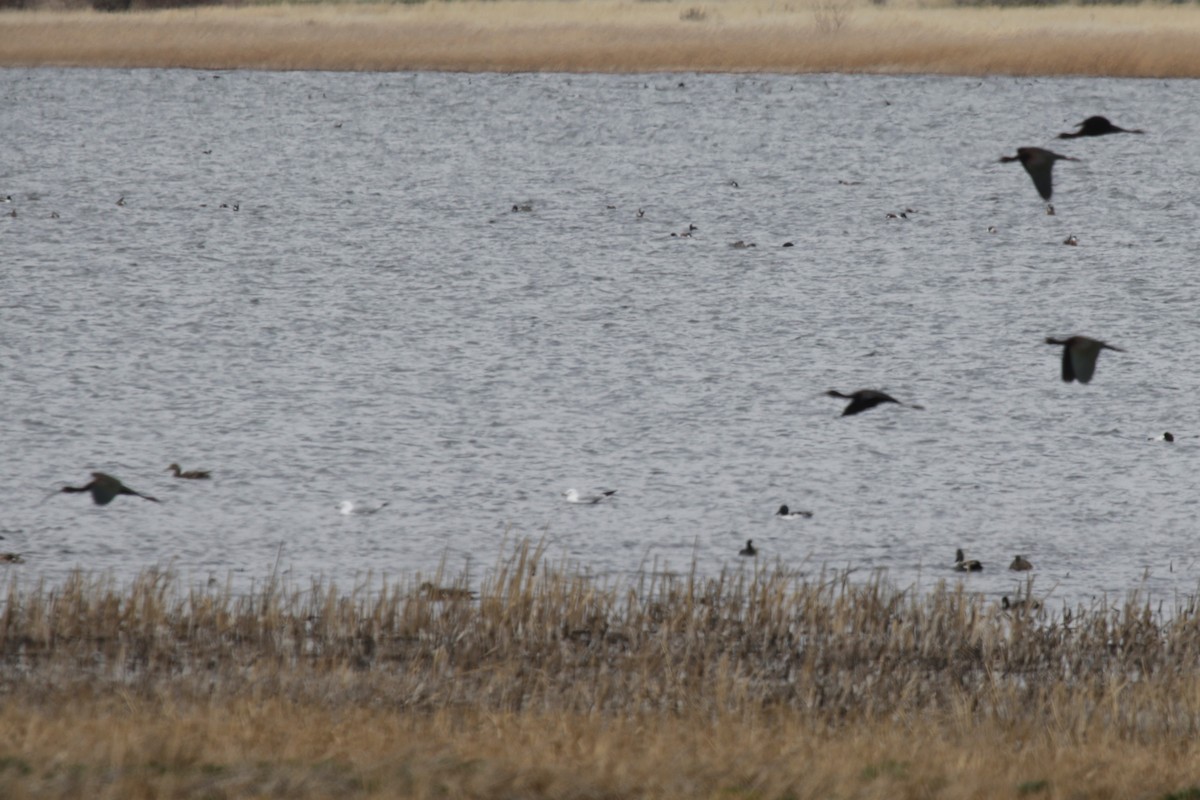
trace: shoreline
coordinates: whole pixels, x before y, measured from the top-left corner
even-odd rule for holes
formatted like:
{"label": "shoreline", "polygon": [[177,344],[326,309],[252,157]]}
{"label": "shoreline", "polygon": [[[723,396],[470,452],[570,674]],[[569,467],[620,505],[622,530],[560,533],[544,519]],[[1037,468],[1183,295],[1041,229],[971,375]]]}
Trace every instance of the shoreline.
{"label": "shoreline", "polygon": [[0,67],[89,67],[365,71],[545,72],[642,73],[653,72],[840,73],[1199,78],[1200,8],[1172,6],[1058,6],[1043,8],[908,8],[826,0],[803,6],[743,0],[716,3],[585,0],[570,3],[502,0],[481,2],[374,5],[221,6],[117,13],[86,11],[6,11],[0,14]]}

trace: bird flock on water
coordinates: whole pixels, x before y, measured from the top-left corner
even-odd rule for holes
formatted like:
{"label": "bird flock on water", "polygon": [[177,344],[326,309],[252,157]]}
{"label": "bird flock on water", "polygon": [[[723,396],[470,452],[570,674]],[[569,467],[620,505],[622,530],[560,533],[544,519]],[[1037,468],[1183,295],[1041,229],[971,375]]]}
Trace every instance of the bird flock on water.
{"label": "bird flock on water", "polygon": [[[1045,338],[1045,344],[1061,347],[1061,377],[1064,382],[1091,383],[1099,356],[1103,349],[1123,353],[1123,349],[1098,339],[1076,334],[1062,338],[1051,336]],[[1018,147],[1015,155],[1001,156],[1000,163],[1019,162],[1028,174],[1045,205],[1045,212],[1053,216],[1053,168],[1058,161],[1076,162],[1078,158],[1038,147]],[[64,486],[53,493],[88,493],[95,505],[105,506],[123,494],[159,504],[158,498],[133,489],[112,475],[97,471],[91,473],[91,480],[82,486]],[[921,411],[924,406],[904,402],[879,389],[860,389],[847,393],[831,388],[825,395],[848,401],[840,416],[853,416],[885,404]],[[1091,116],[1076,125],[1076,130],[1060,133],[1057,138],[1065,140],[1114,134],[1143,134],[1144,130],[1121,128],[1102,116]],[[562,493],[568,504],[597,505],[614,499],[617,490],[604,489],[585,493],[572,488]],[[370,515],[383,510],[389,503],[367,504],[346,500],[339,505],[339,512],[345,515]],[[177,462],[167,468],[177,479],[204,480],[212,478],[209,470],[183,470]],[[957,549],[953,569],[962,572],[978,572],[983,570],[982,562],[965,558],[962,548]],[[814,512],[790,509],[786,504],[780,506],[775,516],[787,520],[812,518]],[[427,584],[421,587],[426,594],[442,599],[464,596],[449,590]],[[1003,608],[1035,608],[1039,605],[1030,598],[1013,600],[1003,597]],[[1022,555],[1016,555],[1008,568],[1013,571],[1030,571],[1034,566]],[[24,559],[18,553],[0,553],[0,563],[22,563]],[[738,556],[756,557],[759,549],[748,539]],[[671,233],[671,237],[688,238],[699,228],[690,223],[684,231]],[[512,205],[512,212],[532,212],[532,203]],[[739,240],[730,246],[736,249],[750,248],[757,245]],[[1176,441],[1174,435],[1168,432],[1157,438],[1167,443]],[[906,218],[913,209],[897,214],[888,214],[889,218]],[[1076,246],[1079,240],[1072,234],[1063,243]],[[125,206],[125,199],[121,196],[116,205]],[[637,217],[644,217],[644,209],[638,209]],[[2,202],[13,202],[10,195]]]}

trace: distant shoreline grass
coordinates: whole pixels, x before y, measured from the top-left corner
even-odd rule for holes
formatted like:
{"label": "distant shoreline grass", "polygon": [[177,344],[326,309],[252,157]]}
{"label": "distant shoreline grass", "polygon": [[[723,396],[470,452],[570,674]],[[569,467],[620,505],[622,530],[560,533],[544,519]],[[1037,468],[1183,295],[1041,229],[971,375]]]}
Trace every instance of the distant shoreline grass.
{"label": "distant shoreline grass", "polygon": [[131,12],[109,13],[81,10],[10,10],[0,12],[0,66],[157,67],[166,68],[388,71],[392,70],[626,72],[688,71],[805,73],[822,72],[1199,77],[1200,5],[1060,5],[1031,7],[878,5],[861,0],[667,0],[663,2],[512,0],[383,4],[344,3],[139,10],[136,0]]}
{"label": "distant shoreline grass", "polygon": [[670,578],[646,574],[632,586],[609,586],[548,564],[538,549],[524,543],[497,565],[474,595],[461,580],[423,586],[398,585],[346,594],[320,583],[294,590],[269,579],[252,594],[234,596],[220,587],[186,587],[164,572],[147,572],[126,587],[81,574],[62,586],[23,587],[12,577],[0,613],[0,791],[2,797],[267,796],[290,797],[753,798],[1200,797],[1200,673],[1200,613],[1191,601],[1165,616],[1137,600],[1052,613],[1042,610],[1008,613],[952,581],[920,595],[832,572],[809,578],[768,570]]}

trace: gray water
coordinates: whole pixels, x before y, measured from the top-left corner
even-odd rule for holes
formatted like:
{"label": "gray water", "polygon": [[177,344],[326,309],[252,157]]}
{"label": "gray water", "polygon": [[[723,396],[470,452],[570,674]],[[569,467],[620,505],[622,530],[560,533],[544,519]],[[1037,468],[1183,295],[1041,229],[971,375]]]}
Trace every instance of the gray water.
{"label": "gray water", "polygon": [[[0,196],[12,195],[0,218],[0,408],[3,424],[1,547],[27,558],[8,572],[57,583],[76,567],[124,580],[153,565],[245,586],[278,570],[349,586],[468,569],[477,580],[518,539],[544,540],[550,559],[617,582],[642,570],[845,569],[923,590],[947,579],[994,597],[1025,586],[1005,565],[1019,552],[1034,562],[1034,592],[1070,604],[1141,591],[1168,604],[1198,588],[1198,509],[1200,344],[1198,252],[1200,83],[1189,81],[842,76],[353,74],[42,69],[0,71]],[[1091,385],[1061,382],[1058,351],[1044,337],[1084,333],[1127,349],[1103,354]],[[1082,158],[1055,167],[1055,216],[1048,216],[1023,168],[997,160],[1029,144]],[[105,508],[55,489],[85,483],[91,470],[109,471],[162,504],[122,496]],[[825,389],[881,388],[925,410],[885,406],[847,418]],[[1095,112],[1148,133],[1058,142],[1053,137]],[[619,490],[613,501],[590,507],[563,502],[565,488]],[[174,480],[164,469],[173,461],[215,472],[211,482]],[[984,573],[960,576],[949,568],[956,546],[985,563]],[[343,498],[390,504],[372,517],[338,514]],[[812,519],[786,522],[772,516],[779,503],[813,511]],[[756,561],[736,557],[746,538],[760,549]]]}

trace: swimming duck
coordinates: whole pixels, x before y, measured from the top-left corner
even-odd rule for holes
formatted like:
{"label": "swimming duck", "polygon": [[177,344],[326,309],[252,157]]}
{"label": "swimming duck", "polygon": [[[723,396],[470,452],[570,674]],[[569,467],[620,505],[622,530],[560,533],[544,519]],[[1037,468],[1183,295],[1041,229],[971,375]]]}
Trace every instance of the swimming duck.
{"label": "swimming duck", "polygon": [[597,504],[615,495],[618,490],[603,490],[595,494],[581,495],[575,488],[570,488],[563,492],[566,502],[580,504]]}
{"label": "swimming duck", "polygon": [[1097,136],[1116,133],[1128,133],[1141,134],[1145,131],[1138,129],[1125,129],[1115,125],[1103,116],[1091,116],[1075,126],[1080,129],[1075,132],[1060,133],[1057,138],[1062,139]]}
{"label": "swimming duck", "polygon": [[892,403],[914,409],[923,410],[923,406],[906,404],[881,391],[869,389],[861,389],[849,394],[830,389],[824,394],[828,396],[852,400],[843,411],[841,416],[853,415],[870,409],[883,403]]}
{"label": "swimming duck", "polygon": [[211,471],[207,470],[197,470],[183,471],[178,463],[172,463],[166,470],[173,472],[174,477],[185,479],[211,479]]}
{"label": "swimming duck", "polygon": [[66,486],[58,491],[62,493],[74,493],[89,492],[95,505],[106,505],[119,495],[131,495],[155,502],[160,502],[154,497],[142,494],[124,485],[119,479],[102,472],[92,472],[92,480],[87,484],[81,487],[74,487]]}
{"label": "swimming duck", "polygon": [[389,501],[385,501],[376,505],[370,505],[349,500],[342,500],[339,505],[339,512],[344,515],[367,515],[374,514],[378,512],[389,505]]}
{"label": "swimming duck", "polygon": [[18,553],[6,552],[4,553],[0,553],[0,563],[17,564],[24,563],[25,559]]}
{"label": "swimming duck", "polygon": [[1076,335],[1063,339],[1048,337],[1044,340],[1046,344],[1063,346],[1062,367],[1062,381],[1069,382],[1076,380],[1085,384],[1092,379],[1098,357],[1103,348],[1125,353],[1121,348],[1084,336]]}
{"label": "swimming duck", "polygon": [[[1005,156],[1000,159],[1001,163],[1020,161],[1032,179],[1037,190],[1042,198],[1048,202],[1051,198],[1053,189],[1052,184],[1052,169],[1056,160],[1079,160],[1072,157],[1064,156],[1045,149],[1033,147],[1022,147],[1017,150],[1017,156]],[[1052,205],[1048,213],[1053,214]]]}
{"label": "swimming duck", "polygon": [[1062,241],[1064,245],[1074,246],[1078,246],[1078,238],[1073,234],[1072,234]]}
{"label": "swimming duck", "polygon": [[814,512],[799,510],[794,511],[790,510],[788,506],[785,504],[780,506],[775,515],[785,519],[811,518]]}
{"label": "swimming duck", "polygon": [[1023,556],[1018,554],[1014,558],[1008,568],[1013,571],[1030,571],[1034,566]]}
{"label": "swimming duck", "polygon": [[423,582],[418,589],[419,593],[431,601],[451,601],[472,600],[475,596],[473,592],[465,588],[438,586],[430,582]]}
{"label": "swimming duck", "polygon": [[1003,610],[1036,610],[1041,608],[1041,604],[1037,601],[1029,598],[1018,598],[1010,601],[1008,596],[1003,596],[1001,605]]}
{"label": "swimming duck", "polygon": [[957,571],[964,571],[969,572],[982,571],[983,567],[980,561],[976,560],[965,560],[963,551],[960,547],[956,552],[954,569]]}
{"label": "swimming duck", "polygon": [[739,551],[738,555],[744,557],[755,557],[759,551],[752,545],[752,540],[747,540],[744,548]]}
{"label": "swimming duck", "polygon": [[1173,443],[1175,440],[1175,436],[1170,432],[1164,432],[1161,437],[1158,437],[1160,440],[1169,443]]}

